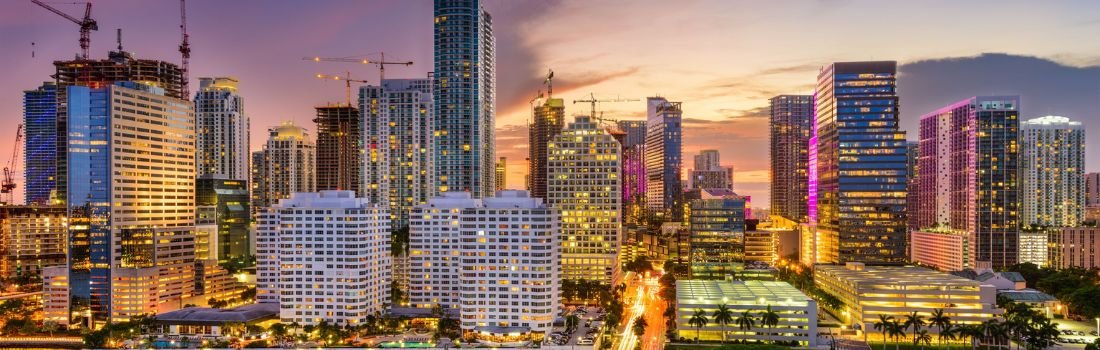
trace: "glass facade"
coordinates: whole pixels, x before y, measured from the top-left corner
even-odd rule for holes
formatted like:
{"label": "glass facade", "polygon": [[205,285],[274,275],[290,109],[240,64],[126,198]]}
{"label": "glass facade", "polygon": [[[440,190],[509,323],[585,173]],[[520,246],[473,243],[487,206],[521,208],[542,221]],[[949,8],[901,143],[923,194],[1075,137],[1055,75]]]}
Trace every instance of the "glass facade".
{"label": "glass facade", "polygon": [[770,214],[780,216],[796,222],[807,220],[808,181],[809,153],[808,147],[813,115],[813,95],[780,95],[770,99],[770,157],[771,163]]}
{"label": "glass facade", "polygon": [[495,169],[494,144],[495,90],[495,44],[491,17],[483,8],[480,0],[435,0],[434,5],[434,50],[435,78],[433,89],[435,116],[434,138],[436,167],[439,171],[435,180],[439,192],[456,191],[469,191],[476,197],[489,197],[493,196]]}
{"label": "glass facade", "polygon": [[670,102],[662,97],[649,97],[647,101],[647,131],[645,149],[646,179],[646,208],[650,215],[662,216],[669,221],[680,221],[683,215],[682,154],[681,102]]}
{"label": "glass facade", "polygon": [[70,311],[78,317],[91,316],[97,323],[105,320],[109,315],[112,247],[111,223],[110,162],[109,129],[110,121],[108,89],[97,89],[81,86],[69,86],[67,95],[69,132],[68,177],[72,179],[86,179],[86,181],[72,181],[68,182],[69,244]]}
{"label": "glass facade", "polygon": [[896,61],[834,63],[820,72],[816,94],[815,134],[816,138],[817,195],[816,202],[818,263],[857,262],[899,264],[905,262],[906,216],[906,174],[907,166],[905,133],[898,130],[898,97],[896,91]]}
{"label": "glass facade", "polygon": [[217,256],[212,258],[216,258],[221,264],[232,258],[250,255],[252,245],[249,234],[250,206],[250,199],[248,183],[243,180],[231,180],[208,177],[204,177],[197,180],[196,202],[197,206],[214,206],[214,214],[213,221],[217,228]]}
{"label": "glass facade", "polygon": [[735,263],[742,263],[744,258],[746,198],[723,189],[715,190],[726,194],[718,196],[710,195],[708,189],[703,189],[703,198],[694,200],[690,203],[690,220],[689,224],[691,247],[691,279],[722,279],[727,274],[734,274]]}
{"label": "glass facade", "polygon": [[25,174],[24,197],[27,204],[44,205],[50,203],[51,192],[56,189],[57,163],[57,94],[57,85],[51,82],[47,82],[37,89],[25,91],[23,103],[24,109],[25,140],[24,153],[24,168]]}

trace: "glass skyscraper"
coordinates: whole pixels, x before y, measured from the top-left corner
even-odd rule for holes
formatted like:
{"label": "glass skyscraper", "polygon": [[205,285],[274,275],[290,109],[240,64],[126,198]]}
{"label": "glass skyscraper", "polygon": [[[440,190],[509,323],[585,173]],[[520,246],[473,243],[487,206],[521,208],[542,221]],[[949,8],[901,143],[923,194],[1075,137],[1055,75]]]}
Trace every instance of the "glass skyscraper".
{"label": "glass skyscraper", "polygon": [[646,206],[648,214],[662,216],[668,221],[681,221],[683,212],[682,158],[681,154],[682,146],[681,102],[670,102],[662,97],[649,97],[647,101],[647,130],[645,147],[646,187]]}
{"label": "glass skyscraper", "polygon": [[770,188],[771,200],[770,213],[798,222],[806,220],[807,215],[808,185],[808,147],[813,115],[813,95],[780,95],[770,99],[770,138],[771,184]]}
{"label": "glass skyscraper", "polygon": [[483,8],[481,0],[434,0],[434,61],[435,67],[433,91],[435,115],[434,140],[435,144],[437,175],[435,181],[440,192],[453,191],[469,191],[476,197],[491,197],[494,191],[495,159],[494,121],[495,113],[495,41],[493,33],[491,16]]}
{"label": "glass skyscraper", "polygon": [[816,217],[816,246],[818,263],[861,262],[883,264],[900,264],[905,261],[906,219],[906,172],[907,166],[905,133],[899,130],[898,97],[896,89],[896,62],[889,61],[871,62],[838,62],[823,68],[819,75],[815,98],[816,108],[810,167],[816,167],[816,177],[810,178],[810,188],[817,191],[815,206],[811,204],[811,217]]}
{"label": "glass skyscraper", "polygon": [[51,193],[56,188],[57,164],[57,85],[52,82],[47,82],[37,89],[24,91],[24,123],[25,127],[24,164],[25,177],[24,196],[26,204],[49,204]]}

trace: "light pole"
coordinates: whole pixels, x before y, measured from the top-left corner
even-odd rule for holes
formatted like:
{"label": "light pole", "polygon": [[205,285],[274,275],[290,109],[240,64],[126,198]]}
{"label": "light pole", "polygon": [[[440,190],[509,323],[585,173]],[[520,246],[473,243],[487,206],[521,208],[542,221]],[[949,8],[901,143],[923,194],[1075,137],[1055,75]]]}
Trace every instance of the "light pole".
{"label": "light pole", "polygon": [[1100,317],[1098,317],[1095,319],[1097,323],[1097,333],[1099,337],[1100,335]]}

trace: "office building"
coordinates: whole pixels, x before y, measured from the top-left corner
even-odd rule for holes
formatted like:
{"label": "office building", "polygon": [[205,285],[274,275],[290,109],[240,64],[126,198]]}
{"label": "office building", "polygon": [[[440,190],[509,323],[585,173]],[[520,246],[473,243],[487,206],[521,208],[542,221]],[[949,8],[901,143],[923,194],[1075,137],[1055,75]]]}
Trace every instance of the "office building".
{"label": "office building", "polygon": [[919,230],[919,217],[917,214],[920,189],[919,175],[920,145],[920,141],[907,141],[907,202],[909,205],[907,207],[907,230],[911,232]]}
{"label": "office building", "polygon": [[1021,202],[1020,221],[1021,225],[1035,225],[1065,227],[1074,227],[1083,221],[1086,202],[1085,187],[1085,130],[1081,122],[1058,116],[1045,116],[1020,122],[1020,163]]}
{"label": "office building", "polygon": [[68,279],[68,265],[63,264],[58,265],[45,267],[41,271],[43,283],[42,303],[43,309],[43,322],[48,321],[52,321],[59,325],[70,325],[70,294],[70,287]]}
{"label": "office building", "polygon": [[529,183],[527,187],[533,198],[547,198],[548,160],[548,154],[547,145],[561,132],[565,125],[565,111],[563,99],[550,97],[545,99],[537,99],[532,111],[533,117],[528,124],[529,131],[528,164]]}
{"label": "office building", "polygon": [[[821,290],[840,299],[842,306],[830,313],[838,315],[842,325],[855,329],[872,330],[880,315],[894,316],[897,320],[912,312],[916,312],[927,319],[934,310],[942,309],[956,325],[976,324],[999,317],[1004,311],[997,308],[996,286],[949,274],[915,266],[871,266],[860,263],[848,263],[844,265],[817,265],[814,269],[814,284]],[[936,327],[929,327],[929,333],[937,333]]]}
{"label": "office building", "polygon": [[51,196],[56,189],[58,153],[57,85],[52,82],[46,82],[36,89],[24,91],[23,96],[23,119],[25,139],[23,152],[24,186],[24,202],[29,205],[43,205],[51,203]]}
{"label": "office building", "polygon": [[693,189],[725,189],[732,190],[733,184],[733,171],[732,167],[722,167],[720,164],[720,158],[718,150],[704,150],[694,157],[694,168],[690,172],[690,182],[689,187]]}
{"label": "office building", "polygon": [[507,186],[507,161],[506,157],[500,157],[498,161],[495,166],[495,190],[498,191],[504,190]]}
{"label": "office building", "polygon": [[816,249],[819,263],[861,262],[887,264],[899,264],[905,261],[906,221],[906,150],[905,133],[899,130],[898,96],[896,91],[897,65],[892,61],[872,62],[839,62],[825,67],[819,72],[815,101],[814,131],[811,137],[809,156],[814,173],[809,178],[809,191],[813,192],[808,210],[811,221],[816,220]]}
{"label": "office building", "polygon": [[[1041,267],[1049,266],[1048,262],[1049,256],[1049,234],[1045,229],[1031,230],[1023,229],[1019,231],[1018,242],[1018,263],[1031,263]],[[1056,228],[1051,230],[1057,230]]]}
{"label": "office building", "polygon": [[946,229],[962,231],[968,235],[969,251],[960,251],[953,254],[967,254],[968,268],[1009,266],[1018,262],[1019,190],[1017,175],[1019,161],[1018,132],[1019,98],[1014,96],[979,96],[965,99],[924,115],[921,119],[918,181],[920,188],[916,205],[917,225],[922,230],[938,225]]}
{"label": "office building", "polygon": [[363,138],[363,119],[357,108],[347,105],[316,106],[316,116],[313,120],[317,128],[316,153],[316,187],[318,191],[333,190],[348,190],[356,192],[357,196],[369,198],[364,191],[360,189],[362,181],[363,156],[360,151],[364,149]]}
{"label": "office building", "polygon": [[562,270],[569,267],[561,264],[562,247],[559,240],[562,220],[559,210],[548,206],[539,198],[531,198],[525,191],[508,190],[497,193],[495,198],[485,198],[478,207],[462,208],[460,239],[463,243],[459,249],[460,313],[461,328],[466,336],[484,342],[503,345],[542,339],[550,333],[560,306],[560,291]]}
{"label": "office building", "polygon": [[69,138],[67,207],[69,212],[69,257],[70,309],[75,317],[91,317],[92,321],[79,323],[99,326],[107,322],[125,321],[135,316],[170,311],[182,306],[181,301],[192,294],[194,285],[195,157],[195,121],[191,102],[166,95],[163,88],[131,82],[121,82],[103,87],[69,86],[66,94]]}
{"label": "office building", "polygon": [[496,48],[491,16],[483,7],[482,0],[434,0],[434,61],[435,67],[433,84],[435,145],[435,168],[439,170],[435,180],[438,192],[457,191],[469,191],[477,197],[488,197],[493,194],[495,153],[495,139],[494,135],[496,83]]}
{"label": "office building", "polygon": [[41,276],[43,268],[67,264],[68,222],[66,208],[62,206],[8,206],[0,206],[0,253],[0,278],[18,280],[17,277],[30,277],[36,279]]}
{"label": "office building", "polygon": [[910,250],[909,254],[911,263],[934,268],[941,271],[961,271],[974,265],[971,261],[972,255],[963,253],[970,251],[970,235],[965,231],[952,229],[944,227],[933,227],[909,232]]}
{"label": "office building", "polygon": [[690,219],[688,226],[690,233],[690,255],[691,275],[693,279],[722,279],[725,275],[734,273],[735,266],[744,262],[745,244],[745,219],[747,199],[727,189],[702,189],[701,198],[693,200],[689,203]]}
{"label": "office building", "polygon": [[622,187],[623,219],[624,223],[637,224],[645,219],[646,174],[645,155],[646,121],[617,121],[618,128],[625,133],[621,141],[622,148],[621,175]]}
{"label": "office building", "polygon": [[1100,267],[1100,228],[1094,227],[1074,227],[1068,228],[1055,229],[1051,236],[1050,254],[1051,258],[1051,266],[1058,269],[1077,268],[1090,269]]}
{"label": "office building", "polygon": [[620,145],[610,133],[599,126],[586,116],[579,116],[548,143],[547,203],[561,210],[562,219],[561,246],[562,279],[577,280],[591,280],[610,285],[617,268],[622,226],[621,218]]}
{"label": "office building", "polygon": [[206,259],[213,259],[223,263],[235,258],[240,258],[250,255],[252,244],[250,236],[250,199],[247,181],[226,179],[219,175],[204,175],[197,178],[196,203],[200,208],[208,208],[208,217],[214,228],[214,233],[211,237],[214,253]]}
{"label": "office building", "polygon": [[[743,341],[798,342],[799,346],[814,348],[817,344],[817,306],[816,302],[786,282],[747,280],[681,280],[676,283],[677,306],[676,311],[677,337],[686,340],[695,339],[713,341],[739,340]],[[720,305],[725,305],[737,319],[746,312],[753,317],[754,325],[748,329],[741,329],[735,324],[723,325],[713,321],[713,315]],[[760,323],[757,317],[769,309],[779,315],[778,326],[769,327]],[[689,321],[697,310],[702,310],[710,321],[705,326],[697,328]]]}
{"label": "office building", "polygon": [[1085,174],[1086,207],[1100,207],[1100,173],[1093,172]]}
{"label": "office building", "polygon": [[257,300],[262,303],[279,303],[281,322],[314,325],[324,322],[337,325],[356,325],[366,320],[368,316],[385,311],[390,297],[391,267],[389,214],[386,208],[355,196],[354,191],[322,191],[311,193],[297,193],[262,211],[257,223]]}
{"label": "office building", "polygon": [[250,121],[244,110],[243,98],[238,92],[238,79],[231,77],[199,77],[200,86],[194,98],[196,115],[197,155],[197,176],[212,175],[220,175],[227,179],[248,182],[250,171],[249,163],[250,159]]}
{"label": "office building", "polygon": [[770,213],[797,222],[806,220],[808,193],[808,148],[813,116],[813,95],[780,95],[770,99],[770,117],[769,121],[770,131],[770,158],[771,164],[770,173],[771,181],[770,192],[771,198]]}
{"label": "office building", "polygon": [[649,214],[663,217],[669,220],[680,220],[683,212],[681,173],[682,126],[681,121],[682,115],[681,102],[670,102],[662,97],[649,97],[647,101],[647,128],[644,159],[646,168],[646,209]]}
{"label": "office building", "polygon": [[292,193],[305,192],[314,192],[316,188],[315,166],[316,162],[316,147],[305,128],[296,126],[290,122],[285,122],[277,126],[268,129],[269,137],[262,149],[253,153],[252,170],[252,203],[254,210],[275,205],[281,199],[289,198]]}
{"label": "office building", "polygon": [[97,89],[106,88],[118,82],[137,82],[162,89],[165,97],[188,100],[189,96],[183,96],[181,68],[175,64],[163,61],[133,58],[132,53],[120,50],[109,52],[106,60],[79,59],[67,61],[54,61],[57,92],[57,115],[55,132],[57,161],[56,165],[55,186],[56,198],[63,202],[67,197],[66,192],[70,187],[66,182],[68,160],[65,156],[69,150],[68,140],[70,135],[67,130],[69,114],[68,86],[82,86]]}
{"label": "office building", "polygon": [[435,193],[432,141],[432,125],[433,119],[431,79],[385,79],[381,85],[368,85],[360,88],[360,106],[363,116],[364,124],[363,185],[365,196],[373,203],[383,203],[389,206],[393,229],[397,230],[407,226],[409,213],[414,206],[426,203]]}

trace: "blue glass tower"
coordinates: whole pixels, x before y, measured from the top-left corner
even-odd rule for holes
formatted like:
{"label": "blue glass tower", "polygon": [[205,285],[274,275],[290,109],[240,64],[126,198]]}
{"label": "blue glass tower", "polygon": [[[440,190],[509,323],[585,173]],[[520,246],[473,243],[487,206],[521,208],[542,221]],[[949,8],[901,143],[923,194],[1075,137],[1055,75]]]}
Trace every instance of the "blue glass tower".
{"label": "blue glass tower", "polygon": [[24,168],[25,174],[24,197],[27,204],[35,204],[42,205],[49,204],[51,193],[56,188],[57,164],[57,141],[58,137],[57,116],[57,85],[52,82],[46,82],[35,90],[24,91],[24,123],[25,127]]}
{"label": "blue glass tower", "polygon": [[434,0],[434,59],[435,69],[433,87],[435,116],[434,127],[435,157],[435,181],[440,192],[453,191],[469,191],[475,197],[489,197],[493,194],[495,182],[494,129],[495,105],[495,45],[491,17],[483,8],[480,0]]}
{"label": "blue glass tower", "polygon": [[647,101],[647,111],[645,155],[646,179],[646,205],[648,214],[664,217],[668,221],[681,221],[683,216],[683,187],[681,179],[682,155],[682,115],[681,102],[670,102],[662,97],[649,97]]}

